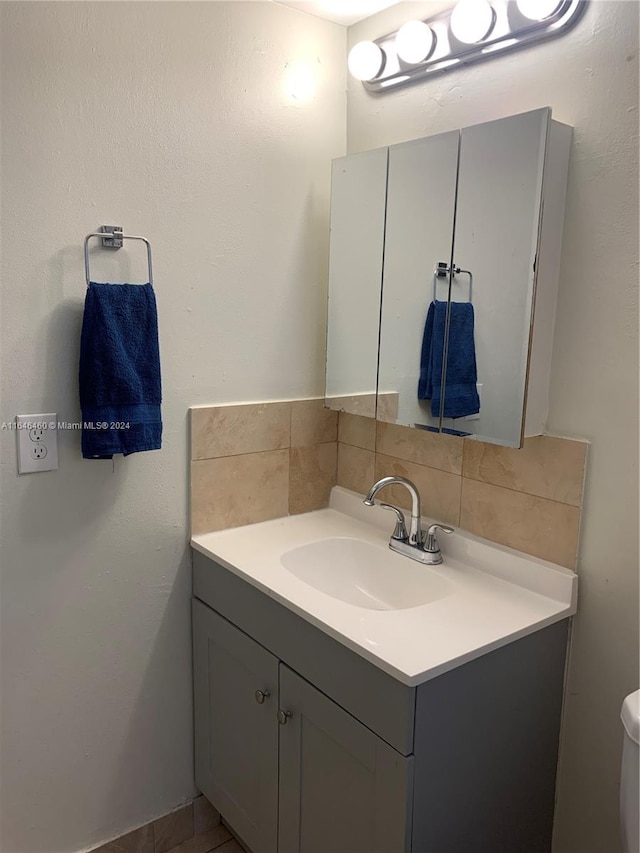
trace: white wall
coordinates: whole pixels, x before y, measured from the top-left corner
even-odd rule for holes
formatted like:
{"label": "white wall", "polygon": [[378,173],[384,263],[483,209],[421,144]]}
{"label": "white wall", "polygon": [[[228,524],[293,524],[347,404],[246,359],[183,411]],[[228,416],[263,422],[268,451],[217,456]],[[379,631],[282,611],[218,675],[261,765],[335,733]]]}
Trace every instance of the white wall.
{"label": "white wall", "polygon": [[[575,127],[568,191],[558,312],[553,361],[550,432],[592,439],[579,566],[581,582],[579,612],[575,622],[561,764],[555,839],[556,853],[616,853],[619,849],[618,820],[618,789],[621,736],[619,713],[623,696],[638,687],[638,345],[637,341],[638,247],[638,3],[594,0],[575,29],[563,38],[394,92],[372,97],[354,80],[348,84],[348,151],[356,152],[547,105],[552,106],[555,117]],[[349,43],[386,34],[408,19],[429,14],[429,3],[404,3],[350,28]]]}
{"label": "white wall", "polygon": [[[1,422],[19,413],[57,412],[60,419],[78,421],[77,363],[84,283],[81,247],[84,235],[104,223],[148,236],[153,242],[163,370],[165,439],[163,450],[108,462],[82,461],[78,433],[60,433],[60,471],[17,478],[13,434],[0,431],[2,516],[1,614],[2,736],[2,853],[73,853],[161,815],[193,795],[190,648],[190,568],[186,542],[187,408],[191,404],[312,395],[323,393],[330,159],[345,153],[345,28],[269,3],[97,3],[1,2],[2,337]],[[298,62],[304,62],[318,89],[309,101],[291,99],[287,83]],[[122,252],[96,267],[132,277]]]}

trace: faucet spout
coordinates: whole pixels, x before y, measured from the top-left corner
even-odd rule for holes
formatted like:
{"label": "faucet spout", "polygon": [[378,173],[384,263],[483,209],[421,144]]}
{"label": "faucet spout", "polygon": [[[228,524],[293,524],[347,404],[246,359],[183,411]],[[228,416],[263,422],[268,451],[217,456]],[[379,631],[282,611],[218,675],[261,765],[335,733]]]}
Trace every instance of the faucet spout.
{"label": "faucet spout", "polygon": [[422,547],[423,543],[423,535],[420,523],[421,512],[420,507],[420,497],[416,486],[409,480],[405,478],[397,476],[387,476],[376,482],[371,488],[364,501],[365,505],[370,506],[374,506],[374,499],[377,493],[384,487],[397,484],[405,487],[410,492],[412,508],[408,544],[414,546]]}

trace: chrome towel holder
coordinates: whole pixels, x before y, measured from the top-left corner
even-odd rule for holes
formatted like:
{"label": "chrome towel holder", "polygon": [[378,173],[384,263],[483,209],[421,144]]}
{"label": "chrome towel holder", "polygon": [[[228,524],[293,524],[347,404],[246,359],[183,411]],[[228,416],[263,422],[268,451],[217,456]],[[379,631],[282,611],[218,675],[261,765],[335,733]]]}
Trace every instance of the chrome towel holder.
{"label": "chrome towel holder", "polygon": [[121,226],[110,226],[102,225],[100,232],[91,233],[86,236],[84,242],[84,250],[85,272],[86,283],[88,287],[91,280],[90,275],[89,242],[91,238],[100,238],[101,242],[102,248],[113,249],[117,249],[122,248],[124,240],[135,240],[144,242],[146,246],[148,266],[148,281],[153,286],[152,263],[151,246],[149,240],[143,236],[125,235]]}
{"label": "chrome towel holder", "polygon": [[452,278],[459,274],[466,274],[469,278],[469,285],[468,300],[471,304],[473,295],[473,275],[471,271],[462,269],[456,266],[451,267],[445,262],[438,262],[433,275],[433,301],[436,301],[437,280],[440,278],[446,278],[451,272]]}

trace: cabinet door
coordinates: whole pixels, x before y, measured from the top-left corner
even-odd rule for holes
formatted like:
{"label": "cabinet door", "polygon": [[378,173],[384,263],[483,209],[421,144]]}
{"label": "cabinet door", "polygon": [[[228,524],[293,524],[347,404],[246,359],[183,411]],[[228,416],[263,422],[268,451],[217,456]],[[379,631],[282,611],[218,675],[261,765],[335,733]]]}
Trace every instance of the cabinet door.
{"label": "cabinet door", "polygon": [[326,382],[326,403],[329,408],[375,418],[380,299],[381,295],[387,172],[387,149],[383,148],[337,159],[332,163],[331,210]]}
{"label": "cabinet door", "polygon": [[413,771],[413,758],[402,756],[332,701],[286,667],[280,664],[280,708],[291,713],[286,723],[280,726],[279,833],[278,853],[402,853],[409,850]]}
{"label": "cabinet door", "polygon": [[[475,314],[475,345],[480,396],[480,414],[477,418],[453,421],[455,428],[475,435],[480,439],[517,447],[521,445],[536,272],[535,265],[539,239],[543,176],[550,111],[546,108],[462,129],[461,137],[457,205],[453,256],[455,265],[473,274],[472,300]],[[469,299],[469,279],[466,273],[454,278],[452,297],[456,302]],[[456,347],[456,342],[450,338],[449,347]]]}
{"label": "cabinet door", "polygon": [[[193,600],[195,730],[195,776],[197,786],[221,812],[254,853],[277,853],[277,819],[278,727],[276,717],[278,705],[278,660],[258,644],[202,603]],[[256,691],[270,694],[259,703]]]}
{"label": "cabinet door", "polygon": [[[439,417],[432,416],[430,399],[420,399],[418,394],[423,338],[428,309],[434,297],[443,303],[448,300],[449,276],[435,279],[433,274],[439,262],[451,263],[460,131],[454,131],[426,138],[390,146],[389,157],[382,305],[381,314],[377,420],[413,426],[417,424],[439,428]],[[388,405],[395,400],[396,406]]]}

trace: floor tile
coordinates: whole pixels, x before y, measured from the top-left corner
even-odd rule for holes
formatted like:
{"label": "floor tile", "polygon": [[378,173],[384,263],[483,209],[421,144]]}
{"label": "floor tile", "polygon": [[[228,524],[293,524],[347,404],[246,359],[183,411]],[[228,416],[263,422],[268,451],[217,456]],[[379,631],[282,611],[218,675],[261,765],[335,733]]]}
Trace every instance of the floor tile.
{"label": "floor tile", "polygon": [[152,825],[148,824],[98,848],[92,853],[154,853],[154,843]]}
{"label": "floor tile", "polygon": [[171,849],[168,853],[210,853],[210,851],[218,851],[223,850],[227,851],[227,842],[232,839],[231,834],[226,827],[221,824],[213,829],[203,834],[194,837]]}
{"label": "floor tile", "polygon": [[168,853],[176,846],[193,837],[194,831],[193,806],[192,803],[156,820],[153,825],[155,845],[155,853]]}
{"label": "floor tile", "polygon": [[221,817],[219,813],[203,794],[195,799],[193,803],[194,811],[194,835],[201,835],[213,829],[220,824]]}
{"label": "floor tile", "polygon": [[216,850],[216,853],[245,853],[245,851],[235,839],[232,840],[223,845]]}

